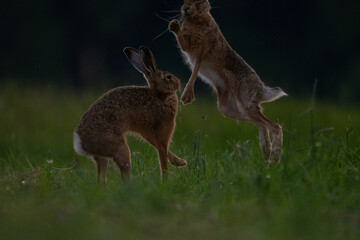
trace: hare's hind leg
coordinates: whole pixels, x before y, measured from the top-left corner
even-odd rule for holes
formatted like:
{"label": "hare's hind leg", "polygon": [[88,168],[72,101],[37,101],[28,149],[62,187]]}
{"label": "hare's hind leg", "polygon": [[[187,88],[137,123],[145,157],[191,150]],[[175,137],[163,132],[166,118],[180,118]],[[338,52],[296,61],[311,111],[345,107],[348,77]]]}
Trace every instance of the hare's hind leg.
{"label": "hare's hind leg", "polygon": [[[223,88],[217,87],[218,103],[218,109],[224,116],[238,120],[246,121],[252,123],[258,128],[259,132],[259,140],[261,149],[263,153],[265,159],[271,159],[275,161],[279,160],[282,152],[281,148],[282,142],[282,133],[281,126],[271,121],[264,116],[261,109],[259,105],[254,103],[249,106],[244,105],[241,100],[239,96]],[[269,130],[270,130],[273,140],[271,144],[269,137]]]}
{"label": "hare's hind leg", "polygon": [[115,162],[119,169],[123,180],[126,180],[130,178],[131,165],[130,154],[130,150],[128,146],[124,137],[122,136],[120,142],[119,140],[120,145],[116,153],[113,157],[114,162]]}
{"label": "hare's hind leg", "polygon": [[216,88],[218,99],[218,109],[223,116],[238,120],[246,121],[247,120],[246,113],[242,111],[239,108],[233,95],[231,92],[223,88],[218,87]]}
{"label": "hare's hind leg", "polygon": [[219,87],[217,88],[218,102],[218,108],[221,113],[225,116],[233,119],[245,121],[252,123],[258,128],[259,132],[259,140],[261,149],[263,153],[265,159],[268,160],[271,150],[271,144],[269,138],[269,131],[259,120],[255,121],[250,117],[249,117],[248,113],[244,111],[241,105],[239,105],[231,92],[225,89]]}
{"label": "hare's hind leg", "polygon": [[[269,159],[270,161],[279,162],[282,152],[282,151],[281,147],[283,142],[283,138],[282,129],[280,125],[271,121],[263,114],[260,106],[254,104],[248,110],[248,114],[251,119],[251,123],[252,122],[257,126],[258,126],[260,133],[260,144],[264,146],[266,149],[266,145],[270,145],[271,147],[270,157]],[[266,133],[267,129],[270,131],[272,137],[272,141],[271,146],[268,139],[268,133]]]}
{"label": "hare's hind leg", "polygon": [[97,156],[93,156],[93,160],[95,161],[97,167],[97,171],[98,183],[102,182],[105,183],[106,183],[106,176],[108,165],[109,159],[106,157]]}
{"label": "hare's hind leg", "polygon": [[253,124],[258,128],[259,132],[259,142],[261,150],[262,150],[263,156],[265,160],[269,160],[269,159],[271,152],[271,148],[272,148],[269,136],[269,130],[263,125],[256,122]]}

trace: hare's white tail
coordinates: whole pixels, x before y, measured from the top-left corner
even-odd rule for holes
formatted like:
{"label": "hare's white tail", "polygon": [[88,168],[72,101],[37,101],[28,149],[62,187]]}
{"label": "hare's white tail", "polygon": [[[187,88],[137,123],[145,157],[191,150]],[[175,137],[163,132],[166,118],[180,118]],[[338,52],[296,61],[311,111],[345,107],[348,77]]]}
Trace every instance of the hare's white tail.
{"label": "hare's white tail", "polygon": [[74,136],[73,145],[75,152],[79,154],[80,155],[81,155],[85,156],[90,155],[83,149],[80,136],[75,132],[74,131]]}
{"label": "hare's white tail", "polygon": [[264,91],[262,102],[270,102],[275,100],[283,96],[287,96],[287,95],[281,88],[277,87],[273,88],[265,86]]}

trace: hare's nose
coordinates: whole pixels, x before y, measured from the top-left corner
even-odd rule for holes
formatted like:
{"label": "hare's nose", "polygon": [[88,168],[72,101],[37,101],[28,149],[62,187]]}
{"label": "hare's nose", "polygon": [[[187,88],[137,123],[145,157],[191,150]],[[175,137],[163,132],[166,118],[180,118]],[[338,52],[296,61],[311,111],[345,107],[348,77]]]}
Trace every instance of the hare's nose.
{"label": "hare's nose", "polygon": [[186,17],[189,13],[190,8],[188,7],[184,8],[182,10],[182,15],[186,15]]}

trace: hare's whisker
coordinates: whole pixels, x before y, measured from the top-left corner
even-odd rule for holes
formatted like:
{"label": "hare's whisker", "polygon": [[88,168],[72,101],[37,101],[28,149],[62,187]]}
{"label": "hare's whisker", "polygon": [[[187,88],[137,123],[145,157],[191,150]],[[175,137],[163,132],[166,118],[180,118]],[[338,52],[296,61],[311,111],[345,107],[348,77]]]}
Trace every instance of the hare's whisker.
{"label": "hare's whisker", "polygon": [[153,38],[152,41],[154,41],[161,37],[163,35],[170,30],[167,28],[165,30]]}
{"label": "hare's whisker", "polygon": [[169,24],[170,21],[169,20],[164,18],[164,17],[161,16],[156,13],[154,13],[155,15],[156,16],[162,20],[168,22]]}
{"label": "hare's whisker", "polygon": [[181,12],[178,12],[180,13],[167,17],[167,19],[172,20],[170,19],[175,19],[176,18],[177,19],[180,15],[181,17]]}
{"label": "hare's whisker", "polygon": [[167,11],[162,11],[160,12],[167,13],[175,13],[173,12],[178,13],[182,11],[180,10],[169,10]]}

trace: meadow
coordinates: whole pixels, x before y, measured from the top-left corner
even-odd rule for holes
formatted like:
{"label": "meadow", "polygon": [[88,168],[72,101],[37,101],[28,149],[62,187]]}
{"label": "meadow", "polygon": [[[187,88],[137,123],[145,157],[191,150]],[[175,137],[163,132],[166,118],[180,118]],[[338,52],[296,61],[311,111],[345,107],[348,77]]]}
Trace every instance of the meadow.
{"label": "meadow", "polygon": [[180,105],[176,129],[171,148],[174,153],[187,160],[188,164],[185,168],[170,167],[168,180],[161,183],[156,151],[146,143],[133,136],[128,137],[132,158],[132,181],[123,182],[114,164],[110,164],[108,172],[108,182],[106,186],[97,184],[94,164],[89,159],[75,155],[72,146],[73,129],[90,104],[104,91],[88,91],[65,90],[60,87],[48,86],[23,88],[14,84],[2,84],[0,88],[0,239],[188,239],[360,239],[360,109],[355,106],[338,106],[332,103],[318,101],[311,97],[300,100],[289,97],[263,105],[266,115],[283,126],[284,137],[283,156],[279,164],[269,168],[262,158],[259,146],[257,129],[252,125],[222,117],[216,109],[216,97],[207,93],[207,98],[199,96],[195,102],[188,106]]}

